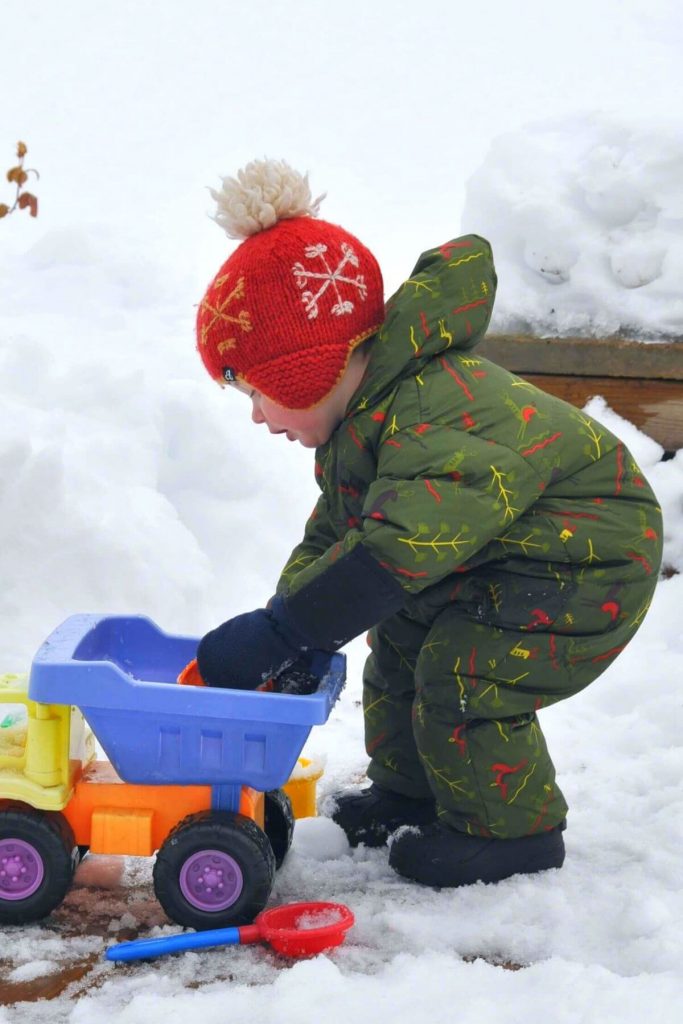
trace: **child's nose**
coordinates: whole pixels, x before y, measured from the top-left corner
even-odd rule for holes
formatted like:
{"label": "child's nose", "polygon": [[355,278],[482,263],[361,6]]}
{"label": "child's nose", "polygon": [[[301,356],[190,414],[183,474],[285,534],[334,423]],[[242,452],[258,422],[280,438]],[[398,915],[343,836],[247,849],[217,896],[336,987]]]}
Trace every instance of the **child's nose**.
{"label": "child's nose", "polygon": [[261,424],[265,422],[265,418],[261,410],[258,398],[252,396],[252,412],[251,416],[252,420],[255,424]]}

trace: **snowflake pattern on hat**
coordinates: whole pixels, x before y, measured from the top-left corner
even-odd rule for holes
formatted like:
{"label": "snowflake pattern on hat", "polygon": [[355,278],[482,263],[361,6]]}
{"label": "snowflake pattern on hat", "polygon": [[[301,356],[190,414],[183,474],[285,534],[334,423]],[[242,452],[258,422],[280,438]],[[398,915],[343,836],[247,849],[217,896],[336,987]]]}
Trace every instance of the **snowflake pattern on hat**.
{"label": "snowflake pattern on hat", "polygon": [[301,296],[309,319],[317,318],[320,311],[319,301],[330,286],[334,289],[336,300],[329,311],[336,316],[352,313],[355,305],[348,297],[344,297],[340,289],[341,284],[349,285],[357,290],[357,294],[363,302],[367,294],[367,287],[363,273],[353,278],[341,274],[347,264],[357,268],[360,262],[353,247],[347,243],[341,243],[341,257],[335,269],[331,267],[326,256],[329,250],[327,244],[319,243],[305,248],[305,256],[309,259],[320,259],[325,271],[319,271],[307,268],[300,262],[295,263],[292,268],[299,289],[306,288],[310,281],[321,281],[318,291],[305,290]]}

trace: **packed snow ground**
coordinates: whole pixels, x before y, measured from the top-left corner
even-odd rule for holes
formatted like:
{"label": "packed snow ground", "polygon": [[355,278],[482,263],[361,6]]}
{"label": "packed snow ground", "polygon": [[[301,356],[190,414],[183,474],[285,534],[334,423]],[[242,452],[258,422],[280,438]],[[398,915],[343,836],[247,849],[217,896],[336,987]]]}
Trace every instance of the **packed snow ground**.
{"label": "packed snow ground", "polygon": [[[170,632],[197,633],[265,601],[315,499],[310,454],[250,424],[247,402],[210,384],[193,349],[193,306],[227,250],[225,237],[206,219],[207,185],[263,151],[311,170],[312,188],[329,192],[322,214],[347,225],[377,251],[392,291],[422,250],[458,232],[466,177],[471,179],[462,227],[493,237],[500,279],[500,326],[600,330],[639,324],[647,334],[680,328],[680,298],[672,294],[672,269],[680,275],[680,137],[659,129],[645,139],[642,118],[658,115],[662,96],[681,94],[680,12],[674,4],[577,0],[566,15],[531,1],[525,11],[497,2],[487,14],[486,50],[492,93],[473,86],[481,80],[482,48],[453,52],[453,39],[480,39],[480,12],[469,8],[443,28],[453,4],[431,4],[429,20],[412,5],[361,5],[319,14],[317,3],[273,4],[268,25],[260,11],[198,0],[188,21],[185,5],[93,4],[68,0],[57,6],[28,1],[2,17],[0,99],[21,94],[2,120],[9,167],[15,138],[27,137],[30,161],[42,171],[38,220],[19,214],[0,224],[0,671],[25,671],[44,636],[69,613],[87,611],[146,613]],[[309,962],[286,964],[264,947],[218,949],[125,967],[104,962],[102,952],[109,942],[173,929],[152,896],[150,861],[87,857],[64,904],[46,923],[0,933],[0,1004],[0,1024],[86,1024],[215,1024],[360,1020],[517,1024],[532,1019],[630,1024],[671,1014],[683,997],[680,963],[682,775],[680,681],[683,574],[661,580],[651,611],[636,639],[600,680],[577,698],[543,712],[543,725],[571,808],[564,870],[455,892],[423,890],[394,876],[382,851],[350,850],[341,832],[325,817],[299,822],[291,854],[278,875],[272,901],[334,899],[351,906],[358,922],[342,948]],[[360,639],[349,646],[349,684],[325,729],[314,729],[307,751],[327,760],[320,796],[362,780],[365,763],[359,679],[366,648]],[[665,518],[665,564],[683,571],[683,453],[663,463],[661,449],[595,399],[589,410],[628,443],[661,500]],[[653,244],[659,275],[640,285],[614,279],[615,243],[642,229]],[[623,221],[628,188],[642,197],[652,221]],[[344,132],[328,108],[338,80],[351,117]],[[621,226],[605,222],[598,197],[621,200]],[[598,199],[577,209],[575,188],[581,179]],[[598,105],[616,113],[573,116],[572,109]],[[548,314],[548,295],[567,297],[556,314]],[[54,998],[28,1001],[52,981]],[[617,46],[607,72],[599,58]]]}

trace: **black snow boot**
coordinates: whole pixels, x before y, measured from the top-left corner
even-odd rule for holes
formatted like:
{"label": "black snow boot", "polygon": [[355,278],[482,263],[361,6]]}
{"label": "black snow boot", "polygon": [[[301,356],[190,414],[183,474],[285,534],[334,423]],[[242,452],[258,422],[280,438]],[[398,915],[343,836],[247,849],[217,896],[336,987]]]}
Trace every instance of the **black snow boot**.
{"label": "black snow boot", "polygon": [[352,847],[362,843],[369,847],[380,847],[386,844],[390,834],[402,826],[427,824],[436,820],[436,806],[432,799],[412,798],[384,789],[374,783],[365,789],[348,791],[335,794],[332,798],[335,808],[330,816],[344,831]]}
{"label": "black snow boot", "polygon": [[565,854],[562,832],[567,825],[565,820],[551,830],[519,838],[503,839],[476,837],[460,832],[438,822],[422,827],[403,831],[393,840],[388,861],[397,873],[425,885],[436,887],[455,887],[472,884],[478,881],[495,882],[516,874],[532,873],[562,866]]}

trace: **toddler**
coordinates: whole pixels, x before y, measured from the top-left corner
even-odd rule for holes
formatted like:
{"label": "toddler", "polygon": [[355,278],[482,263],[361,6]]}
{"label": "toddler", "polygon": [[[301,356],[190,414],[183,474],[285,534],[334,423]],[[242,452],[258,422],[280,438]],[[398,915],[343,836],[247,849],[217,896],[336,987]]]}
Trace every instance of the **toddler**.
{"label": "toddler", "polygon": [[334,651],[369,629],[363,696],[369,787],[337,795],[334,816],[353,844],[384,845],[396,829],[388,859],[397,873],[427,885],[456,886],[562,866],[566,807],[538,720],[539,710],[580,691],[599,676],[632,638],[648,610],[661,560],[661,515],[652,491],[625,445],[590,417],[475,353],[491,317],[497,282],[490,245],[474,234],[428,249],[385,308],[380,267],[370,251],[344,228],[320,220],[306,180],[283,162],[258,161],[222,183],[216,218],[231,237],[244,239],[219,270],[201,302],[197,322],[198,350],[214,380],[249,397],[254,421],[315,451],[315,473],[322,493],[267,607],[239,615],[205,635],[198,648],[197,673],[208,686],[255,687],[306,667],[307,651]]}

